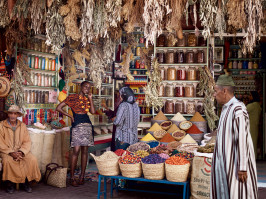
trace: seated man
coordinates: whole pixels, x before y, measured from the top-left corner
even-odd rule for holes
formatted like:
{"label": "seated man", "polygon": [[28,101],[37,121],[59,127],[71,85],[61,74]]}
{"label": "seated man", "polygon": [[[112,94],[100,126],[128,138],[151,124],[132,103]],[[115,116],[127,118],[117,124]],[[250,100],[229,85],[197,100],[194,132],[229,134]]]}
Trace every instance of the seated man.
{"label": "seated man", "polygon": [[41,177],[40,171],[38,167],[37,159],[32,155],[30,151],[31,147],[31,140],[27,129],[25,124],[16,119],[22,115],[19,107],[13,104],[8,110],[8,118],[0,123],[0,157],[2,158],[3,170],[2,180],[7,182],[7,193],[14,193],[14,183],[23,183],[23,187],[25,191],[30,193],[32,191],[29,185],[29,182],[34,180],[39,181]]}

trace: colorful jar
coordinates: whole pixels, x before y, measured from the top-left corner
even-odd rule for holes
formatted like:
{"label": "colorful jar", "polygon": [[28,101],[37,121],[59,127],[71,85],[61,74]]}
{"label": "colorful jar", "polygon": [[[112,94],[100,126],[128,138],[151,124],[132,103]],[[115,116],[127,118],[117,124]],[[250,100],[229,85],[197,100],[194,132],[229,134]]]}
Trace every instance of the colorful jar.
{"label": "colorful jar", "polygon": [[197,55],[197,63],[204,63],[204,51],[202,50],[198,50]]}
{"label": "colorful jar", "polygon": [[195,81],[197,78],[197,72],[195,67],[189,67],[187,71],[187,80],[191,81]]}
{"label": "colorful jar", "polygon": [[174,51],[172,50],[168,50],[166,54],[166,59],[165,60],[166,64],[173,64],[174,62]]}
{"label": "colorful jar", "polygon": [[158,62],[161,64],[165,62],[165,56],[164,52],[165,51],[159,50],[156,55],[157,57]]}
{"label": "colorful jar", "polygon": [[174,100],[168,99],[167,98],[165,105],[165,113],[168,114],[174,114],[175,109],[174,105],[175,105],[173,101]]}
{"label": "colorful jar", "polygon": [[169,67],[167,70],[167,80],[170,81],[175,81],[177,79],[176,74],[176,69],[173,67]]}
{"label": "colorful jar", "polygon": [[187,37],[187,43],[189,47],[193,47],[197,45],[197,39],[195,34],[193,33],[189,33]]}
{"label": "colorful jar", "polygon": [[192,50],[188,50],[186,53],[186,62],[189,63],[194,63],[194,52]]}
{"label": "colorful jar", "polygon": [[157,46],[160,47],[164,47],[165,45],[165,35],[161,34],[157,39]]}
{"label": "colorful jar", "polygon": [[177,62],[180,63],[185,63],[185,60],[184,53],[181,49],[181,51],[177,52]]}
{"label": "colorful jar", "polygon": [[165,88],[165,93],[166,97],[174,97],[174,85],[172,84],[167,84]]}
{"label": "colorful jar", "polygon": [[194,87],[192,84],[187,84],[185,87],[185,97],[194,97],[195,96]]}
{"label": "colorful jar", "polygon": [[186,80],[186,71],[185,67],[179,67],[177,70],[177,80]]}
{"label": "colorful jar", "polygon": [[184,97],[185,93],[184,86],[183,84],[177,84],[175,88],[175,96],[178,97]]}
{"label": "colorful jar", "polygon": [[182,100],[177,100],[175,103],[175,113],[179,113],[178,112],[182,114],[184,113],[184,104]]}
{"label": "colorful jar", "polygon": [[196,112],[195,107],[195,103],[192,101],[188,101],[186,105],[186,110],[187,114],[195,114],[195,110]]}

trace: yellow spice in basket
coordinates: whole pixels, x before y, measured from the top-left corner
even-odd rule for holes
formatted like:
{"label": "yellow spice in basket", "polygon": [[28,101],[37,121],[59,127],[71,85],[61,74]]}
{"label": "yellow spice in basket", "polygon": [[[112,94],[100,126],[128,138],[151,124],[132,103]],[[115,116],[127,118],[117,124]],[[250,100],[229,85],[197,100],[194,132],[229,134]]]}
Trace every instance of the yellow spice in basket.
{"label": "yellow spice in basket", "polygon": [[175,125],[177,124],[173,124],[168,130],[167,132],[170,133],[172,133],[177,130],[181,130]]}
{"label": "yellow spice in basket", "polygon": [[168,118],[164,115],[162,111],[161,111],[152,119],[155,120],[168,120]]}
{"label": "yellow spice in basket", "polygon": [[205,120],[201,115],[199,112],[196,112],[192,118],[189,120],[192,122],[205,122]]}
{"label": "yellow spice in basket", "polygon": [[161,126],[157,123],[152,124],[154,125],[147,131],[152,131],[153,132],[158,130],[162,130]]}
{"label": "yellow spice in basket", "polygon": [[140,141],[148,141],[157,140],[149,133],[143,137]]}

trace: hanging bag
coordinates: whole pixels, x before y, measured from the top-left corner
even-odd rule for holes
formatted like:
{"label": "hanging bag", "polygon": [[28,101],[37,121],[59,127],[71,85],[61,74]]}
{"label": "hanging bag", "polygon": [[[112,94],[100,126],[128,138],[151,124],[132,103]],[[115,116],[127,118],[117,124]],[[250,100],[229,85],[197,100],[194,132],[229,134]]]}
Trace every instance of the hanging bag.
{"label": "hanging bag", "polygon": [[66,187],[67,173],[67,168],[62,167],[64,166],[59,166],[59,165],[55,163],[51,163],[46,166],[45,176],[44,174],[45,182],[45,183],[52,186],[61,188]]}

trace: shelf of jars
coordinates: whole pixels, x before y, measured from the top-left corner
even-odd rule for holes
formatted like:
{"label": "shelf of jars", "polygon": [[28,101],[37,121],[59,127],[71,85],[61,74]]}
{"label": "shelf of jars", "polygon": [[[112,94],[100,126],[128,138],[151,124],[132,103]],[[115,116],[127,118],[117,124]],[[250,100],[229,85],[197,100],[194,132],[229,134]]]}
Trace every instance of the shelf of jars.
{"label": "shelf of jars", "polygon": [[[197,87],[200,82],[198,68],[201,67],[208,66],[209,48],[208,40],[204,40],[203,36],[201,35],[197,37],[194,33],[185,31],[183,40],[177,39],[177,43],[173,43],[173,34],[165,33],[159,36],[156,40],[156,44],[154,49],[154,53],[156,56],[160,66],[159,70],[161,73],[162,83],[159,89],[159,96],[164,102],[163,111],[165,115],[170,117],[179,112],[187,117],[191,117],[197,111],[204,115],[203,104],[204,96],[197,96]],[[153,115],[156,115],[155,110],[153,110]]]}
{"label": "shelf of jars", "polygon": [[25,108],[30,109],[55,109],[57,106],[57,104],[27,104],[29,103],[25,104]]}
{"label": "shelf of jars", "polygon": [[261,60],[261,58],[228,58],[229,61],[234,61],[234,60],[238,61],[251,60]]}
{"label": "shelf of jars", "polygon": [[18,48],[18,51],[23,52],[29,54],[35,54],[41,56],[46,56],[57,57],[57,55],[56,54],[44,52],[30,49],[22,48]]}

